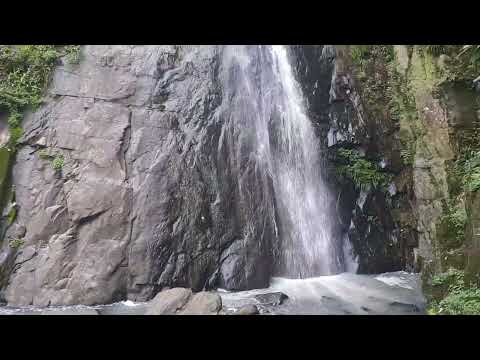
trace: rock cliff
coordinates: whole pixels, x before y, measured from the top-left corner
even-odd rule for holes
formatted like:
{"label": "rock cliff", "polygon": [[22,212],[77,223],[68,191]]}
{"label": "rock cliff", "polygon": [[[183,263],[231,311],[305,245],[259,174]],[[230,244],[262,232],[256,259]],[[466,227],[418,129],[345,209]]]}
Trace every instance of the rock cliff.
{"label": "rock cliff", "polygon": [[[224,46],[82,46],[78,65],[62,62],[56,66],[42,106],[37,111],[24,114],[23,133],[10,176],[2,175],[1,186],[13,189],[5,203],[3,221],[6,231],[0,244],[0,293],[10,305],[103,304],[126,299],[137,301],[151,300],[163,287],[186,287],[197,291],[219,287],[235,290],[267,287],[273,271],[278,248],[277,217],[271,177],[258,166],[259,159],[251,155],[255,130],[245,118],[234,117],[236,113],[254,111],[240,96],[244,88],[224,85],[238,82],[238,64],[228,61]],[[453,266],[478,274],[478,198],[475,193],[461,190],[455,184],[454,163],[461,158],[464,139],[475,130],[478,119],[478,94],[465,82],[448,80],[442,72],[444,58],[423,53],[420,47],[394,46],[349,47],[345,46],[289,46],[291,61],[304,93],[309,115],[321,140],[328,180],[337,193],[336,220],[340,235],[350,241],[360,274],[402,270],[439,273]],[[451,208],[466,212],[463,236],[452,236],[448,214]],[[10,161],[1,161],[2,174],[9,174]]]}

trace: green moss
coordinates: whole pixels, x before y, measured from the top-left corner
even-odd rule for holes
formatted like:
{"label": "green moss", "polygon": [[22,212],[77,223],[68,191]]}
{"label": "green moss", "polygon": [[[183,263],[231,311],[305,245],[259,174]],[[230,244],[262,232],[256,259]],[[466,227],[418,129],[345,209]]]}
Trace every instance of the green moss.
{"label": "green moss", "polygon": [[5,147],[0,148],[0,209],[3,209],[8,196],[8,180],[9,170],[11,165],[12,155],[12,151]]}
{"label": "green moss", "polygon": [[[451,134],[462,134],[461,138],[452,140],[450,144],[454,153],[458,154],[458,159],[448,160],[452,153],[444,153],[439,150],[448,139],[448,134],[443,133],[439,136],[429,128],[428,122],[423,120],[430,114],[424,112],[425,107],[435,107],[443,94],[443,85],[454,82],[465,87],[463,80],[472,80],[480,75],[480,47],[466,50],[470,55],[460,55],[461,46],[449,45],[381,46],[382,45],[362,46],[351,46],[350,52],[360,96],[370,122],[385,123],[390,119],[400,125],[399,135],[401,146],[399,150],[402,161],[405,166],[413,166],[415,158],[429,161],[441,156],[445,158],[446,169],[439,167],[432,170],[429,174],[432,178],[426,180],[431,184],[432,196],[437,199],[444,199],[443,215],[438,218],[434,215],[425,217],[436,223],[436,237],[432,243],[434,260],[431,264],[433,274],[449,265],[464,269],[466,260],[465,250],[469,215],[465,208],[465,194],[480,191],[480,130],[466,130],[469,125],[465,122],[454,127]],[[434,300],[437,306],[443,301],[441,308],[432,309],[431,313],[475,313],[475,288],[462,285],[453,290],[448,288]],[[357,186],[361,187],[368,183],[375,172],[383,172],[368,160],[362,157],[362,161],[351,159],[340,166],[339,172],[353,180]],[[451,112],[449,107],[444,107],[446,115],[458,117],[468,105],[458,104],[459,113]],[[457,99],[450,96],[447,100],[451,103]],[[457,278],[454,282],[458,285],[462,282]],[[478,59],[472,55],[478,50]],[[479,110],[480,106],[469,114]],[[438,290],[441,286],[432,286]],[[352,157],[344,154],[347,159]],[[435,278],[434,283],[440,280]]]}
{"label": "green moss", "polygon": [[49,153],[47,149],[43,149],[38,152],[39,159],[40,158],[46,160],[50,159],[51,155]]}
{"label": "green moss", "polygon": [[424,94],[432,93],[435,89],[439,82],[440,77],[432,55],[421,51],[421,47],[416,47],[416,51],[413,52],[411,59],[411,71],[409,75],[409,81],[412,87],[412,90],[416,97],[420,97]]}
{"label": "green moss", "polygon": [[16,207],[14,206],[13,205],[7,216],[7,220],[9,225],[11,225],[15,220],[17,213]]}

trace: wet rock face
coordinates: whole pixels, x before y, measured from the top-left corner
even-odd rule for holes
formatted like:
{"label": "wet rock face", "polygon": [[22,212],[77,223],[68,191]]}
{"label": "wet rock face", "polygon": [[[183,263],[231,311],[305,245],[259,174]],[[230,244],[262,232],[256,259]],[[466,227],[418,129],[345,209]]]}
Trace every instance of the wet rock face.
{"label": "wet rock face", "polygon": [[[413,249],[416,245],[416,236],[413,225],[406,231],[401,231],[400,225],[411,211],[409,202],[412,198],[411,179],[401,163],[397,126],[391,120],[387,114],[381,117],[372,117],[366,106],[360,88],[353,75],[354,69],[349,61],[346,46],[298,46],[291,49],[296,62],[296,68],[308,105],[309,111],[323,144],[329,181],[337,195],[336,209],[338,218],[338,225],[345,237],[350,242],[357,257],[359,273],[378,273],[406,269],[411,270],[413,262]],[[381,167],[397,176],[387,191],[379,191],[372,189],[361,191],[350,181],[342,181],[335,170],[337,159],[336,151],[340,148],[356,149],[372,158],[382,159]]]}
{"label": "wet rock face", "polygon": [[281,292],[273,292],[275,293],[270,293],[262,294],[255,296],[255,299],[261,303],[259,304],[265,304],[277,306],[275,305],[281,305],[284,301],[288,299],[287,295]]}
{"label": "wet rock face", "polygon": [[[196,291],[217,286],[229,289],[243,289],[267,286],[271,272],[271,244],[275,237],[273,222],[274,213],[270,182],[266,174],[259,172],[255,159],[251,159],[248,126],[232,116],[229,106],[220,107],[226,92],[224,79],[219,79],[220,73],[229,74],[231,82],[235,80],[235,63],[222,67],[223,46],[87,46],[82,48],[80,65],[65,64],[56,69],[45,105],[37,112],[26,117],[23,125],[25,132],[13,171],[13,178],[19,210],[14,225],[25,226],[23,245],[13,251],[4,240],[0,254],[2,269],[6,301],[13,305],[55,305],[108,303],[124,299],[143,301],[151,298],[164,286],[186,286]],[[242,103],[233,101],[238,94],[234,93],[224,102],[241,109]],[[63,168],[54,170],[53,161],[62,155],[64,160]],[[6,236],[14,237],[13,226],[8,229]]]}
{"label": "wet rock face", "polygon": [[[233,290],[268,287],[278,248],[277,217],[271,176],[259,164],[262,159],[255,154],[256,131],[249,116],[257,109],[242,96],[245,92],[242,70],[262,78],[259,59],[265,56],[257,47],[251,47],[252,63],[247,70],[221,46],[126,46],[83,46],[79,65],[64,64],[57,68],[44,107],[25,118],[23,142],[13,169],[13,180],[18,208],[16,220],[8,229],[5,238],[17,239],[21,227],[22,245],[13,250],[5,240],[0,250],[0,287],[10,305],[35,305],[104,304],[122,300],[147,301],[165,287],[185,287],[197,291],[218,287]],[[366,127],[358,95],[353,90],[351,79],[331,46],[292,46],[290,50],[296,74],[303,88],[309,114],[324,148],[358,143],[366,139]],[[385,199],[375,195],[359,216],[354,211],[359,194],[349,186],[337,186],[339,225],[347,234],[353,217],[358,230],[363,216],[373,209],[380,214],[386,211]],[[366,261],[365,271],[396,270],[376,263],[388,243],[381,232],[362,230],[357,238],[356,252]],[[392,234],[391,221],[386,213],[382,227]],[[63,156],[62,169],[54,169],[53,162]],[[378,244],[364,249],[358,244]],[[384,265],[392,259],[383,256]]]}

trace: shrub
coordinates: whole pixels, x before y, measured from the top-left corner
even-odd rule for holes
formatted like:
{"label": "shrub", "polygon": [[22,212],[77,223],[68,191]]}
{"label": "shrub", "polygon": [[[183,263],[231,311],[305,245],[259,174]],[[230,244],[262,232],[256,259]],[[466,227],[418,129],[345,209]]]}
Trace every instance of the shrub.
{"label": "shrub", "polygon": [[61,46],[49,45],[0,45],[0,111],[10,113],[8,123],[11,130],[11,146],[15,146],[22,133],[21,127],[22,113],[27,107],[31,107],[35,108],[40,105],[42,94],[48,84],[53,69],[58,58],[66,53],[68,58],[73,61],[78,59],[80,49],[78,45]]}
{"label": "shrub", "polygon": [[449,237],[461,244],[465,237],[465,227],[468,219],[466,211],[464,205],[460,206],[449,206],[446,212],[442,217],[441,221],[446,227],[447,234],[449,234]]}
{"label": "shrub", "polygon": [[22,115],[18,112],[17,111],[13,111],[10,115],[8,119],[8,122],[10,129],[14,128],[19,127],[22,119]]}
{"label": "shrub", "polygon": [[469,151],[464,154],[463,158],[459,159],[456,164],[456,171],[458,175],[462,178],[462,182],[465,188],[465,190],[473,192],[480,190],[480,151]]}
{"label": "shrub", "polygon": [[456,315],[480,315],[480,289],[474,287],[469,289],[464,289],[448,294],[444,299],[440,301],[436,307],[438,308],[437,314]]}
{"label": "shrub", "polygon": [[0,105],[7,107],[9,111],[19,111],[28,105],[36,107],[40,102],[41,93],[48,83],[51,71],[59,54],[54,45],[26,45],[10,46],[2,45],[0,51],[0,71],[3,79],[0,85]]}
{"label": "shrub", "polygon": [[78,64],[80,60],[80,45],[67,45],[66,47],[65,45],[66,58],[67,62],[71,64]]}
{"label": "shrub", "polygon": [[21,239],[16,238],[9,241],[9,246],[14,249],[18,249],[20,247],[24,244],[24,241]]}
{"label": "shrub", "polygon": [[23,134],[23,129],[20,127],[17,127],[10,129],[10,144],[13,148],[17,144],[19,139],[20,139]]}
{"label": "shrub", "polygon": [[464,272],[456,269],[451,268],[446,272],[438,274],[432,277],[431,284],[432,282],[432,286],[447,286],[449,291],[452,291],[462,289],[464,286]]}
{"label": "shrub", "polygon": [[480,290],[475,286],[467,287],[464,278],[464,272],[456,269],[450,269],[446,272],[432,277],[432,286],[442,286],[447,287],[447,295],[440,301],[435,301],[431,303],[428,312],[429,314],[462,315],[480,315]]}
{"label": "shrub", "polygon": [[370,46],[368,45],[351,45],[350,48],[350,55],[352,59],[355,63],[360,64],[364,61],[366,56],[368,55]]}
{"label": "shrub", "polygon": [[352,180],[357,187],[363,189],[367,188],[368,186],[379,187],[386,187],[391,180],[391,176],[381,171],[379,167],[375,163],[364,158],[360,155],[358,151],[349,149],[339,149],[338,154],[343,164],[337,167],[338,173]]}
{"label": "shrub", "polygon": [[56,156],[52,163],[53,168],[55,171],[59,171],[62,170],[64,163],[64,159],[63,155]]}

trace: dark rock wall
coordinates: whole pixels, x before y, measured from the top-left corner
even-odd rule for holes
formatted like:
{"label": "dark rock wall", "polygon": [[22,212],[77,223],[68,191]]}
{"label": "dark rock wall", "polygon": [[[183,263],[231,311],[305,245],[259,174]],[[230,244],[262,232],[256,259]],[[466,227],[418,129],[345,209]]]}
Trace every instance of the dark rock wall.
{"label": "dark rock wall", "polygon": [[[4,240],[0,257],[6,298],[11,305],[86,304],[106,303],[120,299],[147,300],[166,286],[186,286],[197,290],[217,286],[232,289],[267,287],[271,272],[275,214],[270,180],[251,157],[253,128],[233,117],[232,107],[243,107],[238,97],[222,98],[227,92],[221,87],[220,74],[225,73],[235,82],[235,68],[221,69],[223,46],[87,46],[82,49],[80,65],[62,65],[56,70],[46,103],[38,112],[28,115],[24,123],[25,132],[13,171],[13,179],[19,211],[15,222],[7,231],[6,240],[20,238],[23,245],[14,249]],[[61,155],[65,158],[62,171],[54,171],[51,161]]]}
{"label": "dark rock wall", "polygon": [[[220,287],[237,290],[266,287],[273,271],[278,242],[272,181],[252,154],[254,127],[245,119],[234,115],[250,105],[241,101],[241,87],[229,92],[222,84],[235,83],[238,73],[235,63],[225,66],[223,46],[128,46],[82,46],[80,65],[63,64],[57,68],[44,105],[40,110],[27,116],[23,125],[25,131],[13,170],[16,201],[19,206],[16,220],[8,229],[0,251],[0,277],[6,300],[13,305],[99,304],[123,299],[148,300],[164,287],[190,287],[197,291],[205,288]],[[401,173],[394,165],[397,152],[387,152],[396,130],[366,115],[340,46],[290,46],[290,52],[297,76],[303,88],[310,116],[323,143],[325,167],[330,169],[329,182],[337,195],[338,227],[349,236],[360,264],[359,272],[380,272],[409,268],[412,243],[399,234],[398,217],[405,215],[405,205],[400,199],[409,192],[397,184],[394,194],[375,191],[360,192],[350,183],[340,181],[333,170],[336,147],[362,147],[371,155],[384,154],[391,173]],[[52,159],[64,156],[64,166],[59,172],[52,168]],[[11,239],[22,239],[22,245],[15,249],[7,244]]]}
{"label": "dark rock wall", "polygon": [[[354,76],[355,66],[349,57],[348,46],[296,46],[293,50],[298,75],[306,96],[312,120],[316,123],[319,135],[324,142],[326,166],[329,171],[328,177],[337,195],[337,213],[340,224],[352,245],[358,260],[358,273],[377,273],[401,270],[414,270],[413,249],[417,246],[415,226],[411,217],[412,183],[408,179],[409,174],[401,162],[400,156],[399,127],[392,120],[386,104],[378,104],[386,110],[379,116],[370,112],[365,103],[361,85],[356,82]],[[338,165],[337,152],[339,148],[356,149],[380,165],[386,173],[393,175],[393,180],[387,189],[358,189],[353,182],[340,177],[335,170]],[[374,72],[380,72],[380,81],[388,82],[382,68],[386,64],[377,64],[376,68],[371,70],[370,76],[375,76]]]}

